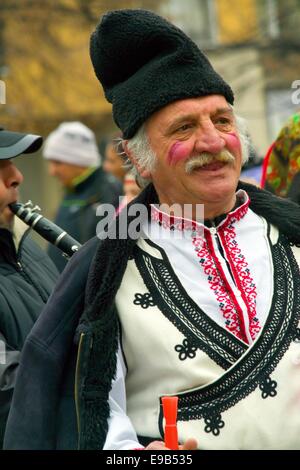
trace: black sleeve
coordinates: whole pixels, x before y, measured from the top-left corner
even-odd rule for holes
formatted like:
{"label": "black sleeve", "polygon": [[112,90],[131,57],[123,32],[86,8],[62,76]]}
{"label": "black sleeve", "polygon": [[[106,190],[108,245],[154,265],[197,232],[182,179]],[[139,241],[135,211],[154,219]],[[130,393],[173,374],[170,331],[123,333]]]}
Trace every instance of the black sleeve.
{"label": "black sleeve", "polygon": [[[74,336],[79,319],[83,311],[86,282],[91,261],[96,253],[99,240],[94,238],[81,247],[79,251],[70,259],[44,309],[29,334],[23,347],[18,370],[17,379],[5,433],[4,448],[12,450],[48,450],[57,448],[57,442],[63,439],[61,435],[66,431],[70,434],[69,441],[76,442],[77,437],[76,416],[74,402],[74,388],[71,383],[66,383],[70,372],[74,379],[73,371],[69,371],[67,366],[72,362],[73,354],[77,352],[77,346],[73,343]],[[59,426],[58,412],[64,420],[65,427],[60,430]],[[72,426],[69,425],[71,415]]]}
{"label": "black sleeve", "polygon": [[8,415],[12,398],[13,391],[15,386],[18,366],[20,357],[20,351],[14,350],[8,344],[5,337],[0,333],[0,449],[2,446],[5,428]]}

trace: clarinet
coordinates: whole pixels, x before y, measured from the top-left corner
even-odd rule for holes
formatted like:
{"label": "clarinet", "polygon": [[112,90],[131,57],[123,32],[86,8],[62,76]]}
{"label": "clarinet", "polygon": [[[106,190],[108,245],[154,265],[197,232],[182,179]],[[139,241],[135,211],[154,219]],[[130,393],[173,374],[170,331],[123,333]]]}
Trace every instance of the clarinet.
{"label": "clarinet", "polygon": [[33,206],[32,202],[30,201],[24,204],[16,202],[8,205],[12,212],[38,233],[45,239],[61,250],[66,257],[71,257],[74,253],[78,251],[81,246],[82,245],[61,228],[51,221],[40,214],[39,213],[40,209],[39,206]]}

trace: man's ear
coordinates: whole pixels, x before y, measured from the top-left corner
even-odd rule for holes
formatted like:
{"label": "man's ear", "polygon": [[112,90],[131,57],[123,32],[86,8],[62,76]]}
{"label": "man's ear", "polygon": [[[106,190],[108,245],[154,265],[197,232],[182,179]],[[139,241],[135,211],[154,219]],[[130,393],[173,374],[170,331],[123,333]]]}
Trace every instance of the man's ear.
{"label": "man's ear", "polygon": [[138,162],[132,151],[128,148],[128,140],[125,140],[123,144],[123,148],[125,153],[131,162],[136,168],[139,174],[142,178],[150,180],[151,178],[151,173],[149,170],[143,169],[139,163]]}

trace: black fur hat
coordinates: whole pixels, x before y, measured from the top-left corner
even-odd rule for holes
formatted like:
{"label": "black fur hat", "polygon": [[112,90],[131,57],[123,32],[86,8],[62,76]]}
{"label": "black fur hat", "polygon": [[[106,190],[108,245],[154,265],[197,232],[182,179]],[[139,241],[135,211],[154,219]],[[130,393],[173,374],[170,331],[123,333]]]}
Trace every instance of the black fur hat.
{"label": "black fur hat", "polygon": [[230,87],[215,71],[206,57],[192,40],[182,31],[163,18],[152,12],[144,10],[125,10],[109,11],[102,19],[91,36],[90,53],[96,75],[103,87],[107,100],[112,103],[114,120],[123,133],[124,138],[131,138],[150,115],[157,110],[172,102],[180,99],[217,94],[223,95],[229,103],[233,104],[234,98]]}

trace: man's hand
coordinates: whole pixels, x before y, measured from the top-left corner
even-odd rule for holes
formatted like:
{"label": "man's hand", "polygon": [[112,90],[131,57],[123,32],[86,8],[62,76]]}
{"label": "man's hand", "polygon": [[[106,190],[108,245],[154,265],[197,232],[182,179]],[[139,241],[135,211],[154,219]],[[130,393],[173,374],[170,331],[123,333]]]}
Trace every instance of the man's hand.
{"label": "man's hand", "polygon": [[[179,450],[197,450],[198,445],[197,441],[193,438],[189,438],[181,445],[179,445]],[[161,451],[170,450],[169,448],[165,447],[165,446],[164,442],[160,441],[153,441],[143,450],[159,450]]]}

